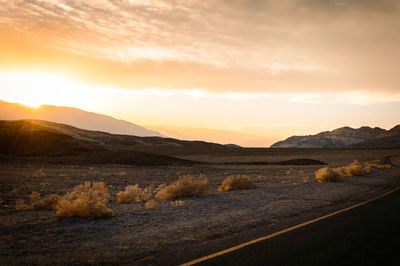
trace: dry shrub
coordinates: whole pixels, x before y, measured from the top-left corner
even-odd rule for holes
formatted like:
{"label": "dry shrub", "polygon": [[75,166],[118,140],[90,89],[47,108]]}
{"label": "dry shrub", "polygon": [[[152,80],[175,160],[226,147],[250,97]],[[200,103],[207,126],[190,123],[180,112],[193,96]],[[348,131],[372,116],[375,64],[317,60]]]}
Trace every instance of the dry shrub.
{"label": "dry shrub", "polygon": [[39,192],[32,192],[29,196],[29,197],[31,201],[32,203],[32,201],[36,201],[40,200],[41,197]]}
{"label": "dry shrub", "polygon": [[180,207],[184,206],[184,201],[180,200],[174,200],[176,201],[172,201],[171,204],[171,205],[176,207]]}
{"label": "dry shrub", "polygon": [[354,162],[347,166],[336,168],[331,168],[327,167],[320,169],[315,172],[315,176],[318,181],[327,181],[331,182],[342,181],[343,176],[362,176],[373,171],[373,170],[386,169],[392,166],[389,164],[379,164],[379,161],[366,162],[362,166],[356,159]]}
{"label": "dry shrub", "polygon": [[119,174],[121,176],[126,176],[127,174],[127,172],[125,171],[120,171]]}
{"label": "dry shrub", "polygon": [[157,207],[158,203],[155,199],[154,199],[147,201],[145,204],[145,208],[148,209],[155,209],[153,208]]}
{"label": "dry shrub", "polygon": [[255,179],[259,181],[264,180],[262,179],[266,177],[262,175],[258,175]]}
{"label": "dry shrub", "polygon": [[245,189],[254,188],[256,187],[254,183],[252,178],[248,176],[233,176],[233,175],[227,177],[218,188],[218,191],[223,192],[241,189]]}
{"label": "dry shrub", "polygon": [[48,209],[55,210],[56,208],[57,201],[61,198],[57,195],[53,194],[48,196],[44,198],[41,198],[40,193],[36,192],[32,192],[29,196],[30,200],[30,204],[26,204],[24,200],[20,199],[17,200],[16,203],[15,209],[18,210],[42,209]]}
{"label": "dry shrub", "polygon": [[19,198],[16,202],[15,209],[20,211],[24,210],[28,210],[33,208],[32,207],[24,202],[24,200],[20,199]]}
{"label": "dry shrub", "polygon": [[34,178],[38,178],[46,176],[46,175],[44,171],[43,167],[42,167],[31,176]]}
{"label": "dry shrub", "polygon": [[361,176],[365,175],[365,171],[363,166],[358,163],[359,162],[355,160],[353,163],[343,168],[346,175],[353,176]]}
{"label": "dry shrub", "polygon": [[368,173],[369,173],[375,170],[378,170],[391,168],[391,165],[389,164],[380,164],[376,162],[366,162],[364,165],[364,170]]}
{"label": "dry shrub", "polygon": [[150,186],[144,189],[140,189],[138,185],[138,184],[134,185],[130,185],[126,186],[125,191],[121,191],[117,193],[117,201],[118,203],[137,202],[141,202],[148,201],[151,197],[153,192],[153,188],[154,187]]}
{"label": "dry shrub", "polygon": [[325,167],[320,169],[315,172],[315,176],[316,180],[320,181],[329,182],[338,182],[343,180],[342,168],[333,168]]}
{"label": "dry shrub", "polygon": [[287,175],[291,175],[293,171],[293,168],[291,168],[284,173]]}
{"label": "dry shrub", "polygon": [[75,186],[73,191],[67,194],[63,197],[59,199],[56,205],[56,215],[59,217],[78,217],[95,218],[112,217],[114,212],[105,205],[110,201],[110,196],[106,187],[103,182],[99,182],[91,184],[91,182],[85,182],[84,184]]}
{"label": "dry shrub", "polygon": [[32,192],[29,197],[30,197],[31,202],[30,205],[31,208],[42,209],[48,209],[55,210],[56,208],[56,206],[60,198],[61,197],[55,194],[50,195],[42,199],[39,192]]}
{"label": "dry shrub", "polygon": [[389,164],[384,164],[382,165],[378,165],[376,166],[378,170],[379,169],[389,169],[393,166]]}
{"label": "dry shrub", "polygon": [[190,175],[185,175],[179,177],[177,181],[167,186],[162,184],[158,189],[158,191],[155,197],[158,200],[172,200],[180,198],[191,197],[197,197],[205,194],[210,191],[208,179],[201,175],[197,180],[194,176]]}

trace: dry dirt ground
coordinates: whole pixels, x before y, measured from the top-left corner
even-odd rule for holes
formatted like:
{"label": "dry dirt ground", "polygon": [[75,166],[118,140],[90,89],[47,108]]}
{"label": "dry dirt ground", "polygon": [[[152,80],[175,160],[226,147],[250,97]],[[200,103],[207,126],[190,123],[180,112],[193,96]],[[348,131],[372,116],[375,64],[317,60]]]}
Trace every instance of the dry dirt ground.
{"label": "dry dirt ground", "polygon": [[[333,183],[317,183],[312,173],[323,166],[225,165],[215,165],[144,167],[116,165],[78,166],[70,165],[48,165],[44,163],[39,165],[17,164],[0,164],[0,197],[3,202],[0,206],[0,265],[29,264],[95,264],[102,263],[125,264],[169,264],[168,259],[162,260],[164,254],[191,246],[221,238],[256,227],[278,224],[285,218],[307,213],[313,213],[327,206],[336,206],[344,202],[355,202],[400,184],[400,168],[396,167],[376,172],[360,177],[346,177],[343,182]],[[254,178],[257,188],[227,192],[213,192],[208,195],[197,198],[185,198],[183,206],[174,206],[167,201],[150,210],[146,210],[143,203],[116,204],[116,194],[128,185],[138,184],[142,187],[150,185],[169,184],[176,180],[178,176],[186,174],[204,175],[208,178],[212,187],[217,188],[228,175],[246,175]],[[19,198],[27,201],[32,191],[38,191],[43,197],[54,193],[63,195],[85,181],[104,182],[113,198],[109,206],[114,212],[114,217],[105,219],[57,218],[53,210],[15,210],[15,203]],[[356,159],[362,162],[393,156],[393,162],[399,162],[400,150],[318,150],[285,151],[250,154],[190,155],[181,158],[211,162],[279,161],[291,159],[306,158],[319,160],[327,163],[331,166],[342,166],[350,163]]]}

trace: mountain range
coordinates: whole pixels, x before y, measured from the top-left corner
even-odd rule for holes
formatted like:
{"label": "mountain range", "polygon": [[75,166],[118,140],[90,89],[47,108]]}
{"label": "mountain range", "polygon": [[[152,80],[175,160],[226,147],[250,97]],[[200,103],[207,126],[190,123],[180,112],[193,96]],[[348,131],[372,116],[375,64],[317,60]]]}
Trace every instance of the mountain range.
{"label": "mountain range", "polygon": [[194,164],[199,163],[179,158],[175,156],[195,153],[216,152],[225,152],[232,149],[237,149],[218,144],[199,141],[183,141],[175,139],[159,137],[142,137],[127,135],[110,134],[105,132],[85,130],[63,124],[40,120],[0,120],[0,161],[13,161],[17,160],[37,162],[56,163],[90,164],[95,163],[108,163],[138,165]]}
{"label": "mountain range", "polygon": [[349,127],[344,127],[329,131],[325,131],[314,135],[302,136],[294,136],[290,137],[285,140],[274,143],[270,148],[343,148],[347,147],[360,148],[400,148],[400,124],[388,130],[377,127],[373,128],[365,126],[356,129]]}
{"label": "mountain range", "polygon": [[[201,141],[185,141],[171,138],[153,137],[142,137],[127,135],[110,134],[105,132],[85,130],[63,124],[40,120],[0,120],[0,162],[34,163],[45,164],[80,164],[84,165],[99,164],[117,164],[146,166],[175,165],[195,165],[204,164],[204,162],[185,159],[186,155],[225,154],[234,155],[265,153],[267,149],[242,148],[236,145],[224,145]],[[208,164],[251,165],[322,165],[326,163],[317,160],[305,158],[300,158],[289,160],[268,162],[266,161],[208,162]]]}
{"label": "mountain range", "polygon": [[127,121],[116,119],[112,117],[100,114],[84,111],[76,108],[55,106],[47,105],[43,105],[37,108],[33,108],[16,103],[11,103],[0,100],[0,120],[10,120],[33,119],[43,120],[70,125],[76,127],[88,130],[101,131],[117,134],[122,134],[140,136],[154,136],[165,137],[161,133],[151,130],[145,128]]}

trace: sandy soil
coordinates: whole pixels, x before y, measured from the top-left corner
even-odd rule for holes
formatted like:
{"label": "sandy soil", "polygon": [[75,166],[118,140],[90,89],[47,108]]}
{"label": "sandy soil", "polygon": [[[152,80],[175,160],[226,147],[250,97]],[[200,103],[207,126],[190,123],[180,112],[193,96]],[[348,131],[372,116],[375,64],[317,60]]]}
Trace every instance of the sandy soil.
{"label": "sandy soil", "polygon": [[[150,263],[153,257],[185,245],[203,242],[223,237],[262,224],[278,224],[282,218],[308,212],[314,212],[323,206],[334,206],[343,201],[353,201],[371,195],[384,188],[400,184],[400,168],[395,167],[370,174],[363,177],[347,177],[343,183],[319,183],[314,180],[313,173],[322,166],[240,166],[212,165],[171,167],[134,167],[115,165],[91,166],[22,165],[0,165],[0,196],[4,202],[0,206],[0,264],[110,263],[125,264]],[[130,184],[139,184],[143,187],[152,184],[171,183],[182,174],[206,175],[211,184],[215,189],[227,175],[247,175],[254,178],[257,188],[253,189],[219,193],[215,192],[199,198],[183,199],[184,205],[180,207],[174,206],[167,202],[161,204],[153,210],[146,210],[143,203],[118,204],[115,202],[116,194]],[[39,210],[17,211],[14,206],[17,199],[28,200],[28,195],[33,191],[38,191],[43,196],[55,193],[62,195],[84,181],[102,181],[107,185],[114,199],[109,205],[115,213],[115,217],[107,219],[90,220],[78,218],[60,219],[55,216],[55,212],[50,210]],[[295,154],[248,156],[221,156],[215,158],[196,156],[210,161],[267,160],[281,160],[299,158],[311,158],[326,162],[333,166],[348,164],[357,158],[360,162],[376,159],[381,159],[389,155],[400,155],[400,150],[380,150],[374,151],[329,151],[318,154]]]}

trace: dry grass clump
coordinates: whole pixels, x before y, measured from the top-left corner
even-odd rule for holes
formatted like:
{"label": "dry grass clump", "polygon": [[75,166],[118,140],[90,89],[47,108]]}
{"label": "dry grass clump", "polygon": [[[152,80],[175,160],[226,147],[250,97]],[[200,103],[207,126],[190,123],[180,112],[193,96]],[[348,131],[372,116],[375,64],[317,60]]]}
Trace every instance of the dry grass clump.
{"label": "dry grass clump", "polygon": [[44,177],[46,176],[46,172],[45,174],[43,167],[42,167],[32,175],[33,178],[37,178]]}
{"label": "dry grass clump", "polygon": [[172,201],[171,204],[172,206],[179,207],[183,207],[184,205],[184,201],[180,200],[174,200],[176,201]]}
{"label": "dry grass clump", "polygon": [[333,182],[342,181],[343,176],[362,176],[375,170],[382,169],[386,169],[392,166],[388,164],[379,164],[379,161],[367,162],[362,165],[356,159],[354,162],[347,166],[336,168],[332,168],[326,167],[319,170],[315,172],[315,176],[318,181],[324,181]]}
{"label": "dry grass clump", "polygon": [[233,176],[233,175],[227,177],[218,188],[218,191],[222,192],[233,191],[231,190],[245,189],[254,188],[256,187],[254,183],[252,178],[248,176],[239,176],[241,175]]}
{"label": "dry grass clump", "polygon": [[138,185],[138,184],[134,185],[130,185],[126,186],[125,191],[121,191],[117,193],[117,201],[118,203],[137,202],[141,202],[148,201],[151,197],[153,192],[153,188],[154,187],[150,186],[144,189],[140,189]]}
{"label": "dry grass clump", "polygon": [[366,174],[364,167],[361,165],[359,163],[356,159],[354,162],[347,166],[346,166],[343,168],[346,175],[353,176],[362,176]]}
{"label": "dry grass clump", "polygon": [[73,191],[67,194],[63,197],[59,199],[55,207],[56,211],[56,215],[59,217],[76,217],[97,218],[112,217],[114,212],[105,205],[110,201],[110,195],[108,191],[103,182],[98,182],[91,184],[91,182],[85,182],[84,184],[75,186]]}
{"label": "dry grass clump", "polygon": [[61,198],[57,195],[53,194],[48,196],[44,198],[41,198],[40,193],[36,192],[32,192],[29,196],[30,200],[30,204],[25,203],[25,201],[19,198],[16,202],[15,209],[18,210],[42,209],[46,209],[55,210],[57,202]]}
{"label": "dry grass clump", "polygon": [[179,177],[177,181],[167,186],[166,185],[158,187],[158,191],[155,196],[155,199],[160,200],[171,200],[188,197],[198,197],[207,193],[210,191],[209,183],[208,179],[201,175],[197,180],[194,176],[190,175],[185,175]]}
{"label": "dry grass clump", "polygon": [[338,182],[343,180],[343,176],[342,169],[340,168],[333,168],[325,167],[320,169],[315,172],[315,176],[316,180],[326,182]]}
{"label": "dry grass clump", "polygon": [[30,205],[26,204],[24,200],[20,199],[19,198],[16,202],[15,209],[20,211],[24,210],[28,210],[33,208]]}
{"label": "dry grass clump", "polygon": [[157,200],[153,199],[148,201],[145,203],[145,208],[149,210],[152,209],[156,208],[158,204]]}
{"label": "dry grass clump", "polygon": [[50,195],[42,199],[39,192],[32,192],[29,197],[30,197],[31,202],[30,205],[31,208],[42,209],[50,209],[55,210],[56,208],[56,206],[60,198],[61,197],[55,194]]}
{"label": "dry grass clump", "polygon": [[353,163],[348,166],[344,167],[344,170],[347,175],[352,176],[362,176],[366,174],[367,173],[373,172],[374,170],[378,170],[391,168],[391,164],[379,164],[379,161],[377,161],[367,162],[362,165],[358,163],[359,162],[355,160]]}
{"label": "dry grass clump", "polygon": [[291,168],[284,173],[287,175],[291,175],[293,171],[293,168]]}
{"label": "dry grass clump", "polygon": [[391,168],[391,165],[389,164],[379,164],[379,162],[366,162],[364,165],[364,170],[368,173],[369,173],[375,170],[387,169]]}

